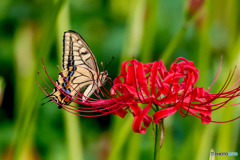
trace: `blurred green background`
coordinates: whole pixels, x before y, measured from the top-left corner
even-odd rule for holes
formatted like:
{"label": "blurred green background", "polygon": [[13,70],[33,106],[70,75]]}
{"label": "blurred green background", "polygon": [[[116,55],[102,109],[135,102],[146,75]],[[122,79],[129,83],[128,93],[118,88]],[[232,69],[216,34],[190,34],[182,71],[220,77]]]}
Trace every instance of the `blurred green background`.
{"label": "blurred green background", "polygon": [[[99,63],[110,61],[112,56],[116,58],[107,69],[113,80],[119,72],[120,64],[124,61],[134,58],[145,63],[162,59],[168,68],[177,57],[183,57],[194,62],[200,73],[198,85],[207,89],[211,84],[217,72],[221,56],[223,54],[223,62],[221,71],[218,79],[211,91],[217,93],[226,80],[229,70],[234,68],[240,61],[240,0],[209,0],[204,3],[201,9],[197,10],[189,6],[189,1],[177,0],[77,0],[34,0],[30,1],[24,0],[15,1],[11,0],[1,0],[0,5],[0,159],[6,160],[15,159],[28,160],[32,159],[37,160],[78,160],[82,159],[87,160],[144,160],[153,159],[153,146],[152,125],[148,128],[147,133],[143,135],[132,132],[132,123],[133,117],[129,113],[123,120],[115,115],[109,115],[97,118],[87,118],[79,117],[61,110],[57,109],[57,105],[52,102],[42,106],[40,105],[48,100],[41,100],[45,96],[35,83],[44,84],[36,71],[40,71],[45,79],[50,83],[42,68],[42,57],[49,74],[55,81],[58,76],[58,70],[56,66],[60,65],[62,54],[62,40],[63,32],[71,29],[81,34],[91,48]],[[240,144],[239,133],[240,119],[230,123],[203,125],[200,120],[195,117],[182,118],[178,113],[165,119],[165,137],[161,151],[161,159],[171,160],[182,159],[190,160],[194,159],[198,160],[207,159],[211,148],[218,152],[240,152]],[[212,119],[216,121],[226,121],[239,116],[240,110],[239,106],[226,107],[212,113]],[[233,82],[240,78],[240,69],[237,67]],[[239,159],[239,157],[216,157],[217,160],[224,159]],[[238,103],[239,98],[231,103]]]}

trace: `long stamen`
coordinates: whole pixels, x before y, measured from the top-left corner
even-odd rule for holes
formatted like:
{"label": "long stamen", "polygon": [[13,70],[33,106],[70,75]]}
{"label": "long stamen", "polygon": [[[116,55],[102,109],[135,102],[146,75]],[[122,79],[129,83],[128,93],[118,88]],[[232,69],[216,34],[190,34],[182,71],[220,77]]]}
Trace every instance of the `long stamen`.
{"label": "long stamen", "polygon": [[43,78],[39,71],[38,72],[38,73],[41,78],[46,85],[53,91],[53,90]]}
{"label": "long stamen", "polygon": [[208,89],[208,91],[207,89],[208,93],[214,84],[220,72],[222,61],[223,56],[221,54],[221,58],[220,62],[217,73],[212,84],[211,85]]}

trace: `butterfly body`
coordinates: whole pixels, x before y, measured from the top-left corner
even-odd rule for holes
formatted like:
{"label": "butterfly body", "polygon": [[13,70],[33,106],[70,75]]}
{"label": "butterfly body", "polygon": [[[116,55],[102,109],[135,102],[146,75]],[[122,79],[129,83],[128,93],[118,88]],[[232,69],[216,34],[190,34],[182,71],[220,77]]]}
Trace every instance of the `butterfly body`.
{"label": "butterfly body", "polygon": [[[59,107],[60,109],[62,105],[69,105],[72,101],[72,97],[80,96],[83,101],[89,98],[93,93],[96,90],[104,84],[108,72],[100,72],[95,57],[90,49],[86,43],[83,39],[77,32],[72,31],[68,31],[64,33],[63,40],[63,50],[62,71],[59,76],[56,82],[56,86],[53,91],[49,96],[55,101],[60,104]],[[83,94],[79,94],[79,92],[84,90]]]}

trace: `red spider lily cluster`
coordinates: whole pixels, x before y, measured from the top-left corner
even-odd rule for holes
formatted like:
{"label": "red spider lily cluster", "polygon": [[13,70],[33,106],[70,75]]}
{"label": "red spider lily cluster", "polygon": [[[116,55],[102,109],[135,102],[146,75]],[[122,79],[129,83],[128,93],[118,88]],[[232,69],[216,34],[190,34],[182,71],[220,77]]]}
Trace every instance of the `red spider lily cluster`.
{"label": "red spider lily cluster", "polygon": [[[198,70],[194,65],[194,63],[181,57],[176,59],[167,72],[167,70],[162,61],[144,64],[134,59],[130,61],[123,62],[121,69],[121,74],[114,79],[110,94],[103,86],[103,89],[98,88],[108,99],[102,99],[97,95],[97,99],[87,97],[87,101],[82,101],[81,97],[83,96],[80,92],[78,96],[69,95],[65,92],[58,89],[67,96],[71,97],[73,102],[85,105],[84,107],[78,107],[70,105],[61,107],[64,109],[72,113],[82,116],[98,116],[108,114],[116,114],[123,118],[128,112],[128,111],[132,113],[134,117],[133,124],[133,131],[144,134],[146,129],[152,121],[156,124],[160,123],[160,119],[165,118],[179,111],[182,117],[192,115],[201,119],[203,124],[207,124],[211,122],[222,123],[224,122],[211,121],[211,112],[222,107],[232,106],[238,104],[227,105],[227,102],[234,98],[239,96],[240,86],[235,87],[238,81],[232,86],[228,88],[228,87],[233,75],[231,72],[220,91],[216,94],[208,92],[212,86],[207,91],[195,85],[199,77]],[[96,112],[100,114],[94,115],[89,115],[79,114],[71,111],[86,112]],[[152,115],[148,115],[151,108],[156,112]],[[222,99],[222,101],[218,103],[213,102],[217,99]],[[42,90],[48,95],[50,94],[44,89]],[[58,87],[53,80],[51,80],[56,87]],[[236,118],[226,122],[232,121],[240,117],[240,116]],[[214,83],[218,75],[217,75],[213,83]]]}

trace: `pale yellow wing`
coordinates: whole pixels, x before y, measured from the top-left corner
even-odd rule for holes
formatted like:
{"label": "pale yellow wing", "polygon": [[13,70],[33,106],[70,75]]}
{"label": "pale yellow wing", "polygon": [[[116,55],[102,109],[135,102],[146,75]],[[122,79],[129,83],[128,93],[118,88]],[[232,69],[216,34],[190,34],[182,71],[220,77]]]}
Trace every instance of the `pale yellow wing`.
{"label": "pale yellow wing", "polygon": [[87,44],[84,40],[77,32],[69,30],[70,31],[64,32],[63,41],[63,53],[62,68],[64,71],[67,67],[72,66],[81,66],[85,68],[88,68],[98,73],[99,75],[99,70],[96,59],[91,50]]}
{"label": "pale yellow wing", "polygon": [[[104,81],[106,77],[103,72],[100,73],[95,57],[85,41],[83,39],[77,32],[69,30],[70,31],[64,32],[63,41],[63,54],[62,67],[63,71],[59,75],[58,79],[56,83],[58,87],[53,89],[55,90],[49,95],[56,101],[64,105],[68,105],[73,101],[69,97],[75,96],[79,95],[83,95],[82,97],[83,101],[92,95],[94,91],[98,89]],[[84,91],[83,94],[78,93]],[[61,91],[60,90],[66,91],[65,93]],[[68,96],[65,95],[68,94]]]}

